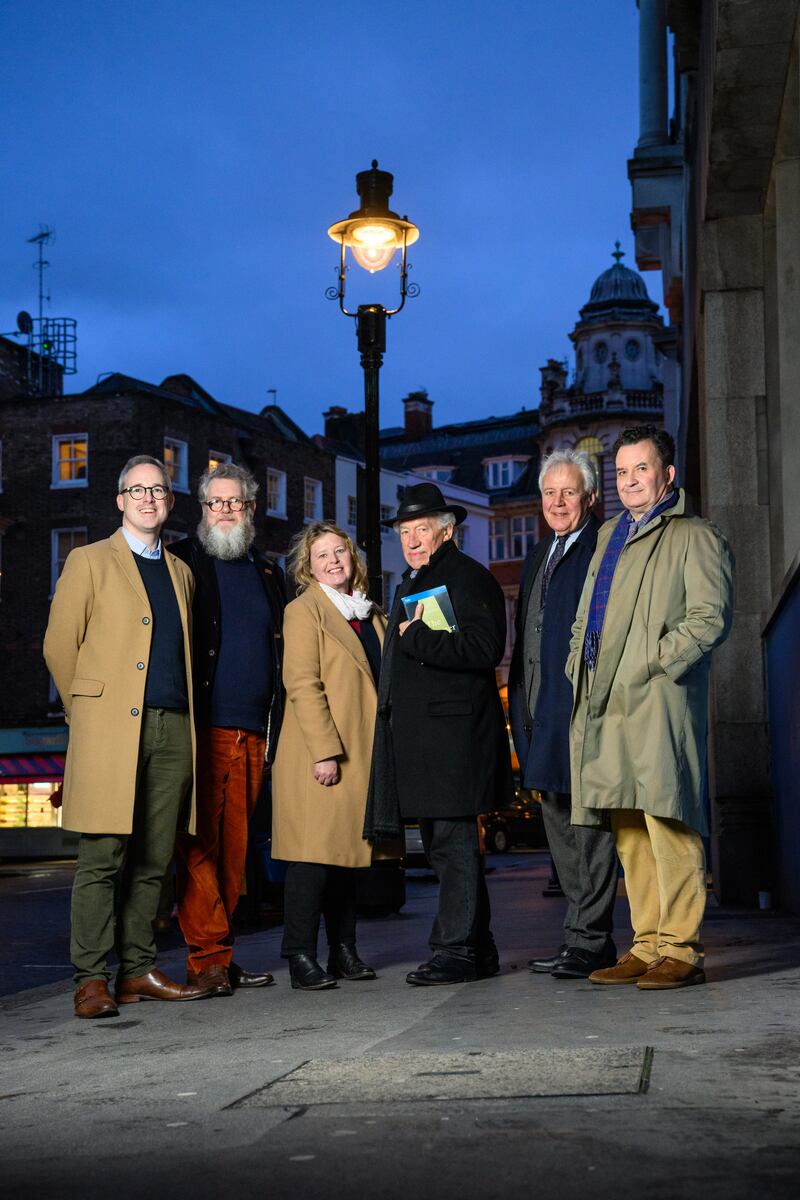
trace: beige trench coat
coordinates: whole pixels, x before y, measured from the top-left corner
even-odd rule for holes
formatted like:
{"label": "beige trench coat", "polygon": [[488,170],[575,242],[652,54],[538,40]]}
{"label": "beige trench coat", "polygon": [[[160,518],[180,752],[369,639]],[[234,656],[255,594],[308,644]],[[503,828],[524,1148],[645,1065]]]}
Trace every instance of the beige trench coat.
{"label": "beige trench coat", "polygon": [[619,559],[607,608],[597,666],[592,678],[582,657],[588,612],[598,568],[616,523],[627,516],[613,519],[602,526],[576,614],[566,668],[575,693],[570,735],[573,824],[603,825],[609,809],[639,809],[655,816],[677,819],[704,835],[707,831],[705,800],[708,683],[711,650],[726,638],[731,624],[733,558],[726,539],[711,522],[685,514],[685,495],[681,490],[678,502],[631,539]]}
{"label": "beige trench coat", "polygon": [[[376,714],[377,692],[368,660],[355,632],[318,585],[313,584],[286,608],[284,620],[284,657],[283,676],[287,699],[273,771],[273,856],[281,860],[313,862],[346,867],[367,867],[372,862],[372,849],[362,836]],[[317,783],[313,775],[314,762],[337,757],[340,769],[340,781],[328,788]],[[371,621],[382,646],[386,622],[382,614],[374,612]]]}
{"label": "beige trench coat", "polygon": [[[152,614],[144,584],[121,529],[108,539],[71,551],[56,588],[44,642],[44,656],[64,705],[69,734],[63,793],[63,825],[81,833],[129,834],[132,826],[144,696],[152,631]],[[192,704],[191,653],[191,604],[194,587],[193,575],[185,564],[168,553],[165,560],[174,586],[182,623],[190,712]],[[195,829],[195,800],[193,791],[188,832]],[[192,721],[192,756],[194,761],[194,734]]]}

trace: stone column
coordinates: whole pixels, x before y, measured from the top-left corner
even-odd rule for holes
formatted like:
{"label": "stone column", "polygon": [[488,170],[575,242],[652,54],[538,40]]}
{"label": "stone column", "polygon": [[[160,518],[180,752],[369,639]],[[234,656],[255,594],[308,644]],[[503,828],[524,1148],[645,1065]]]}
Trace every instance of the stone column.
{"label": "stone column", "polygon": [[668,96],[665,0],[638,0],[639,14],[639,73],[640,133],[637,149],[666,144],[668,135]]}

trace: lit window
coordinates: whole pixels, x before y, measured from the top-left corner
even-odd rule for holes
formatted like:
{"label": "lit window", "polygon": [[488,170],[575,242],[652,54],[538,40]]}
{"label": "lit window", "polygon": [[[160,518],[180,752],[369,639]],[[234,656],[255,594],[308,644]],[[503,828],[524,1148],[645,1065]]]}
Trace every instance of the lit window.
{"label": "lit window", "polygon": [[268,516],[286,519],[286,473],[278,470],[268,469],[266,486],[267,512]]}
{"label": "lit window", "polygon": [[506,552],[507,537],[508,533],[507,522],[505,519],[494,518],[490,521],[489,540],[489,554],[490,560],[495,561],[502,560],[507,557]]}
{"label": "lit window", "polygon": [[356,527],[358,513],[357,498],[351,495],[347,499],[347,524],[352,527]]}
{"label": "lit window", "polygon": [[304,481],[304,521],[308,523],[321,520],[323,515],[322,504],[322,485],[320,481],[306,477]]}
{"label": "lit window", "polygon": [[72,549],[87,544],[87,527],[58,528],[51,531],[51,596],[55,591],[56,585],[68,556]]}
{"label": "lit window", "polygon": [[88,435],[83,433],[54,436],[52,440],[52,487],[82,487],[88,484]]}
{"label": "lit window", "polygon": [[215,471],[218,466],[232,463],[232,456],[223,452],[215,450],[209,450],[208,457],[208,471]]}
{"label": "lit window", "polygon": [[585,436],[577,441],[573,448],[577,451],[582,451],[586,453],[592,461],[597,473],[598,481],[598,498],[602,497],[603,459],[605,448],[602,442],[595,436]]}
{"label": "lit window", "polygon": [[525,516],[518,516],[512,517],[511,528],[511,558],[523,558],[536,542],[536,518],[533,514]]}
{"label": "lit window", "polygon": [[165,437],[163,461],[172,483],[173,491],[188,492],[188,447],[187,442]]}

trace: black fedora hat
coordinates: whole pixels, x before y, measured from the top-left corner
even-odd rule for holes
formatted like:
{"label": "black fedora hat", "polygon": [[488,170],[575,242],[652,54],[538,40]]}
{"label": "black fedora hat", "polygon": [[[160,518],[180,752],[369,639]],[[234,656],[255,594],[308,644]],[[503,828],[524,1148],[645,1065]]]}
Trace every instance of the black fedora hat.
{"label": "black fedora hat", "polygon": [[391,527],[397,522],[413,520],[429,514],[441,512],[452,512],[456,520],[456,524],[461,524],[467,517],[467,510],[461,505],[446,502],[439,488],[434,483],[424,482],[419,484],[406,487],[396,514],[392,517],[381,522],[382,526]]}

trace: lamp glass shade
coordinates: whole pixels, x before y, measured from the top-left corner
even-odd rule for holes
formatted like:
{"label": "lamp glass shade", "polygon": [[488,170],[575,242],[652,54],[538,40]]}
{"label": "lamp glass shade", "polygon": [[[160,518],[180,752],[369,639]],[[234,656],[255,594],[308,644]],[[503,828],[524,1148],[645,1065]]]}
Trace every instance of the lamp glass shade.
{"label": "lamp glass shade", "polygon": [[351,248],[356,262],[371,274],[388,266],[397,250],[405,244],[410,245],[419,238],[419,230],[414,224],[389,213],[386,217],[379,215],[368,217],[356,214],[331,226],[328,231],[330,237]]}

